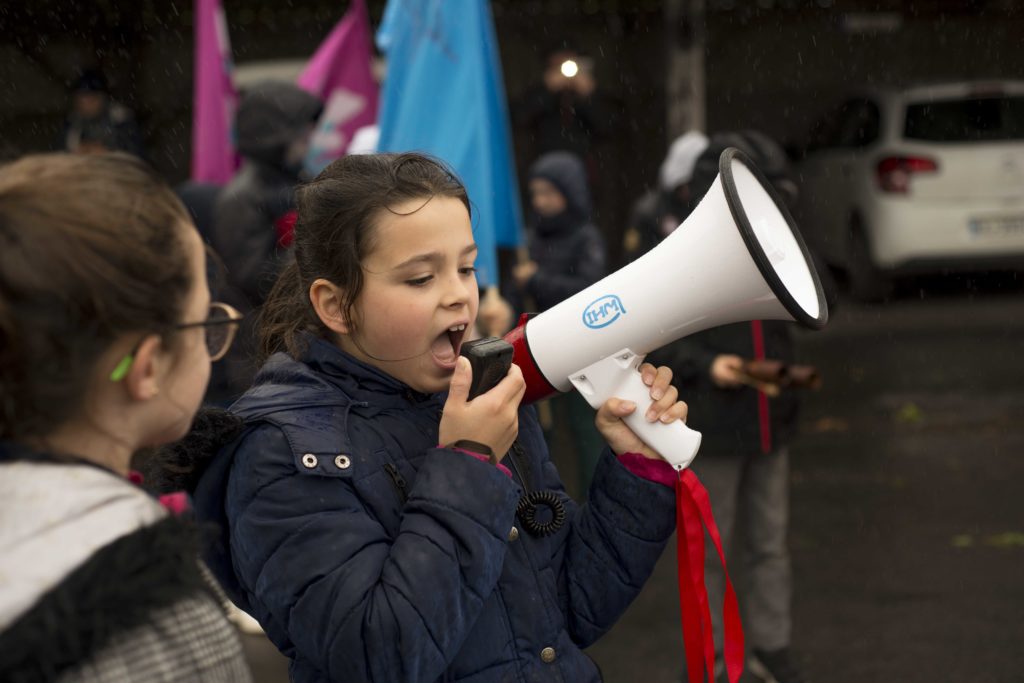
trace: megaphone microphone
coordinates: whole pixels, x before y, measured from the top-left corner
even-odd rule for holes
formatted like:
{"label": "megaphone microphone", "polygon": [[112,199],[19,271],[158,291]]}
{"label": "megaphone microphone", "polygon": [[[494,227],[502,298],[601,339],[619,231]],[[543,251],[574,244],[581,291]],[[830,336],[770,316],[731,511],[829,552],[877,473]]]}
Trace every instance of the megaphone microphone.
{"label": "megaphone microphone", "polygon": [[794,321],[813,329],[821,329],[829,318],[823,290],[806,247],[789,212],[768,181],[743,152],[728,147],[719,158],[719,176],[693,212],[675,231],[647,254],[539,315],[522,317],[518,326],[503,337],[514,347],[514,362],[521,367],[527,385],[524,402],[533,402],[575,387],[596,410],[611,396],[634,401],[638,409],[624,419],[637,436],[679,470],[688,466],[698,451],[701,435],[682,423],[648,423],[643,415],[652,401],[637,369],[647,353],[679,338],[712,327],[747,320],[770,319]]}

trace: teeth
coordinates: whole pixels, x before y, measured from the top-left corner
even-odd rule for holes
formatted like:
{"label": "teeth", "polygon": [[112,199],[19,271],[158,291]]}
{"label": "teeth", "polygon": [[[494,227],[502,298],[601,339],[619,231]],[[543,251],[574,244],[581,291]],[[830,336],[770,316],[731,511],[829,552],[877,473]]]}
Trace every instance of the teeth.
{"label": "teeth", "polygon": [[464,331],[466,327],[465,323],[460,325],[456,325],[450,328],[449,329],[450,332],[457,332]]}

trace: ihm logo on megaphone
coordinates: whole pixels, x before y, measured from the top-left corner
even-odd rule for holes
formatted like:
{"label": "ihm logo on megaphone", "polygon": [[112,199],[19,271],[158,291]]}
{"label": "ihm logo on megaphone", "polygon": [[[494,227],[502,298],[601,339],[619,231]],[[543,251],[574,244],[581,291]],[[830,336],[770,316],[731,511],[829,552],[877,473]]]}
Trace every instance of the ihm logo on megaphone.
{"label": "ihm logo on megaphone", "polygon": [[[676,467],[688,467],[699,445],[700,435],[682,424],[647,423],[643,413],[652,400],[638,370],[646,353],[694,332],[743,320],[794,320],[812,329],[822,329],[828,318],[827,303],[811,258],[790,214],[770,183],[743,152],[730,147],[719,158],[719,176],[686,221],[650,252],[535,317],[523,316],[519,325],[504,337],[514,347],[514,362],[520,367],[527,384],[524,402],[534,402],[575,387],[596,410],[611,396],[635,402],[639,409],[624,419],[636,435]],[[572,335],[580,323],[597,333]],[[623,300],[629,300],[629,320],[615,324],[627,316]]]}
{"label": "ihm logo on megaphone", "polygon": [[627,312],[620,298],[612,293],[600,297],[587,306],[583,311],[582,320],[585,326],[592,329],[598,329],[606,327],[615,322]]}

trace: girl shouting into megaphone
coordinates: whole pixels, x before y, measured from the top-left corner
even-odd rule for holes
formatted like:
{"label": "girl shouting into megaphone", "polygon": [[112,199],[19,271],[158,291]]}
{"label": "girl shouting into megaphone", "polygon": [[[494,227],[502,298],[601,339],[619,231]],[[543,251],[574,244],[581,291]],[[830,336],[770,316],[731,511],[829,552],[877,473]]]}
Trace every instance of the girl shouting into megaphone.
{"label": "girl shouting into megaphone", "polygon": [[[612,398],[598,412],[596,425],[608,444],[599,462],[587,504],[578,507],[565,493],[532,409],[520,406],[525,381],[515,364],[493,389],[469,400],[470,367],[458,352],[474,326],[478,305],[469,199],[460,180],[439,161],[419,154],[344,156],[299,190],[293,261],[277,282],[260,321],[265,362],[253,388],[231,407],[236,436],[199,465],[174,462],[178,471],[192,467],[197,511],[204,520],[220,523],[222,533],[208,560],[234,602],[257,618],[272,641],[290,658],[293,681],[601,680],[597,666],[582,652],[613,625],[642,588],[676,525],[673,470],[621,421],[637,406]],[[642,372],[654,402],[646,418],[670,423],[687,416],[667,369],[647,365]]]}

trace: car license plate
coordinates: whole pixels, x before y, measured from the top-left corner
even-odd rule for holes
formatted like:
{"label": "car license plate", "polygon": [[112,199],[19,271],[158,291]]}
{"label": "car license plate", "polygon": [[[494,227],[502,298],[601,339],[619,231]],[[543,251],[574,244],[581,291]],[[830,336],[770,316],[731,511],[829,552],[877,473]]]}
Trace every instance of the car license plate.
{"label": "car license plate", "polygon": [[969,219],[968,228],[969,237],[973,240],[1000,239],[1018,237],[1024,238],[1024,215],[992,217]]}

